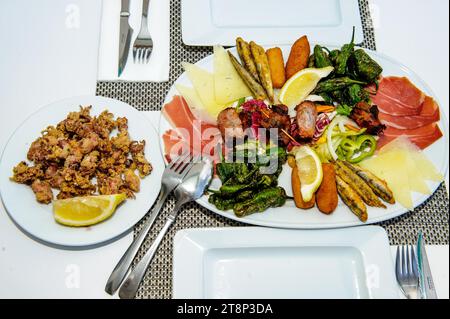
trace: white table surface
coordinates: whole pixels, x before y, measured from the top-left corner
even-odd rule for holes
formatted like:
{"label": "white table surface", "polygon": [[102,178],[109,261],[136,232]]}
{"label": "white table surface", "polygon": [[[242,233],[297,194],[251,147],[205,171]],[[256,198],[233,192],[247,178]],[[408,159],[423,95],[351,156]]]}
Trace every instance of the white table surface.
{"label": "white table surface", "polygon": [[[12,45],[2,45],[0,52],[0,147],[2,150],[11,133],[26,117],[44,105],[69,96],[94,94],[97,75],[98,32],[100,25],[101,0],[43,0],[39,1],[15,0],[0,2],[0,42]],[[15,226],[0,204],[0,298],[109,298],[104,291],[105,283],[112,269],[132,240],[131,233],[108,245],[84,251],[72,251],[53,248],[32,240]],[[449,121],[449,64],[448,60],[449,44],[448,39],[449,3],[445,0],[371,0],[378,50],[401,61],[419,74],[433,88]],[[449,298],[449,246],[431,246],[428,250],[439,296],[443,298]],[[448,186],[448,173],[445,180]]]}

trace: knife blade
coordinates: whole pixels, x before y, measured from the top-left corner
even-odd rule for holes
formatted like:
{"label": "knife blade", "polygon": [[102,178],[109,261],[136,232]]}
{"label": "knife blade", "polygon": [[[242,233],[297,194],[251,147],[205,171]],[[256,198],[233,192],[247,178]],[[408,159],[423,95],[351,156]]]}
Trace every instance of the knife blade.
{"label": "knife blade", "polygon": [[423,238],[422,231],[419,234],[417,245],[418,258],[419,278],[419,286],[420,294],[422,299],[438,299],[428,259]]}
{"label": "knife blade", "polygon": [[124,69],[127,62],[133,31],[129,24],[129,17],[130,15],[129,10],[130,0],[122,0],[121,3],[120,22],[119,45],[118,73],[119,78],[120,77]]}

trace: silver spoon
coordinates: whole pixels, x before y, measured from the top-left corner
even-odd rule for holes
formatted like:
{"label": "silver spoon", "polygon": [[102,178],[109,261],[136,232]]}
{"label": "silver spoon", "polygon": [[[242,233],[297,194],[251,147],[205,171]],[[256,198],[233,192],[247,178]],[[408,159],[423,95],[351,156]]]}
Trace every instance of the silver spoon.
{"label": "silver spoon", "polygon": [[185,204],[201,197],[211,180],[213,172],[213,167],[212,163],[208,158],[195,164],[194,165],[189,172],[184,182],[179,185],[174,191],[174,195],[176,199],[175,207],[169,215],[165,224],[149,249],[128,276],[119,291],[119,298],[128,299],[134,298],[147,269],[155,254],[162,240],[170,227],[175,220],[181,207]]}

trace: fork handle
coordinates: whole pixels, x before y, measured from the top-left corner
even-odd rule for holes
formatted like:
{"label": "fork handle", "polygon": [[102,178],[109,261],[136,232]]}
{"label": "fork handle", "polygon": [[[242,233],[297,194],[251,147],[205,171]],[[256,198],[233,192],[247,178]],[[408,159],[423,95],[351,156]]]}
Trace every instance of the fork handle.
{"label": "fork handle", "polygon": [[148,17],[149,5],[150,0],[143,0],[143,4],[142,15],[146,18]]}
{"label": "fork handle", "polygon": [[178,212],[182,204],[177,203],[171,214],[168,216],[165,224],[152,244],[149,249],[128,276],[124,283],[119,291],[119,297],[123,299],[131,299],[135,297],[136,293],[149,265],[153,258],[162,240],[170,227],[175,220]]}
{"label": "fork handle", "polygon": [[148,219],[145,223],[142,229],[119,261],[110,276],[105,287],[105,291],[112,296],[117,290],[120,286],[127,274],[138,251],[141,246],[154,223],[154,222],[167,198],[169,191],[168,193],[163,185],[160,191],[160,193],[152,211]]}

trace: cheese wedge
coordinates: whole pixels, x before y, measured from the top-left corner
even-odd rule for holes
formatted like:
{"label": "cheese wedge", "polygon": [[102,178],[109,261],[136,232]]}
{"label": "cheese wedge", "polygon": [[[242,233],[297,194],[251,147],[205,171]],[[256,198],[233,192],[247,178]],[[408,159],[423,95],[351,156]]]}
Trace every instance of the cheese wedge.
{"label": "cheese wedge", "polygon": [[189,63],[183,62],[182,65],[194,87],[197,94],[201,101],[203,105],[205,110],[211,118],[217,119],[217,115],[226,107],[224,105],[216,102],[215,96],[215,92],[214,75],[209,72],[202,69],[195,65]]}
{"label": "cheese wedge", "polygon": [[231,62],[227,52],[222,46],[214,46],[214,72],[215,94],[216,102],[220,104],[225,105],[244,97],[251,96],[251,92],[237,72]]}
{"label": "cheese wedge", "polygon": [[361,166],[367,169],[386,181],[393,192],[396,200],[403,206],[409,209],[413,209],[412,192],[416,192],[428,195],[431,191],[427,183],[429,181],[441,182],[445,176],[438,172],[434,165],[417,146],[416,146],[406,137],[399,137],[383,147],[375,156],[362,162]]}

